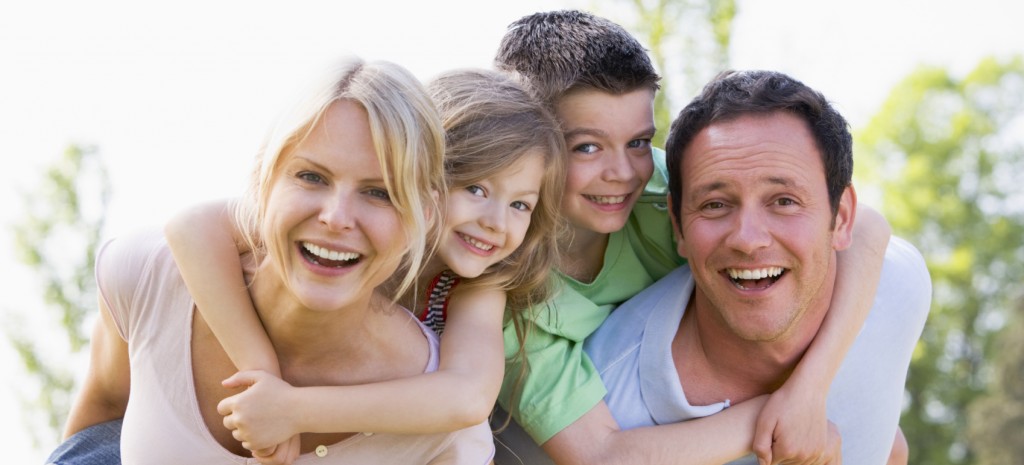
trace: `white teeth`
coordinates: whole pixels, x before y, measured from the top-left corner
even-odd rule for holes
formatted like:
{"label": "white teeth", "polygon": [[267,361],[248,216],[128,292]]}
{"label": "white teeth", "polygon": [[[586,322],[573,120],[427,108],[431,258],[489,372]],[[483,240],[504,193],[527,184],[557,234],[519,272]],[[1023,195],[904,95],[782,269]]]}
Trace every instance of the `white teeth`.
{"label": "white teeth", "polygon": [[783,272],[783,268],[779,267],[767,267],[769,268],[755,269],[754,270],[748,269],[744,269],[740,270],[736,269],[727,269],[728,275],[733,279],[753,280],[762,279],[770,277],[777,277]]}
{"label": "white teeth", "polygon": [[459,232],[459,236],[465,241],[469,243],[475,247],[484,251],[490,251],[494,247],[493,245],[484,243],[470,236],[460,233]]}
{"label": "white teeth", "polygon": [[327,260],[336,261],[350,261],[359,258],[359,254],[350,252],[340,252],[324,248],[304,241],[302,244],[305,249],[313,255]]}
{"label": "white teeth", "polygon": [[609,205],[614,204],[619,204],[624,202],[627,196],[600,196],[586,195],[585,197],[590,200],[596,203],[601,204],[605,204]]}

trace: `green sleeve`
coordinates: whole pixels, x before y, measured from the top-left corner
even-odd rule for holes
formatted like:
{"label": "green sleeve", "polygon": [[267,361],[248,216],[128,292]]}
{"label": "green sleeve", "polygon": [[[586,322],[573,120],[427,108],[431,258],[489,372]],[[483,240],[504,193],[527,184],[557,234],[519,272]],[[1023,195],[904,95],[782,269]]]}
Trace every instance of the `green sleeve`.
{"label": "green sleeve", "polygon": [[505,325],[506,374],[499,397],[499,403],[530,435],[537,444],[542,444],[585,414],[601,401],[607,392],[595,367],[583,350],[584,338],[594,331],[609,314],[612,306],[598,306],[564,286],[558,296],[531,316],[525,346],[526,373],[521,377],[522,357],[516,357],[519,347],[519,342],[511,323]]}

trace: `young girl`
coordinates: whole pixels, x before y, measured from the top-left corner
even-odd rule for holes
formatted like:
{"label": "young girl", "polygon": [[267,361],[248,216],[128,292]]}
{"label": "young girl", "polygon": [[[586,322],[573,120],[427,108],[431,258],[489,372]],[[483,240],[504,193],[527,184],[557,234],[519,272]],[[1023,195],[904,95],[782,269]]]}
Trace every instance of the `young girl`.
{"label": "young girl", "polygon": [[[354,431],[413,433],[452,431],[484,422],[493,407],[504,373],[502,336],[503,316],[506,305],[519,332],[523,332],[518,312],[549,298],[548,270],[555,266],[559,219],[558,206],[564,175],[564,142],[552,116],[512,79],[492,71],[461,71],[444,74],[427,87],[440,111],[446,133],[444,167],[449,193],[443,204],[443,222],[436,240],[436,253],[426,261],[413,286],[408,280],[388,284],[400,300],[443,336],[438,371],[404,379],[357,386],[325,387],[292,387],[280,380],[277,359],[251,306],[236,267],[239,248],[231,222],[221,206],[207,206],[177,217],[166,228],[169,243],[199,309],[237,367],[243,371],[225,381],[225,386],[250,386],[244,393],[225,399],[220,406],[226,424],[254,455],[272,461],[288,461],[298,432]],[[342,263],[347,257],[314,249],[307,252],[321,260]]]}

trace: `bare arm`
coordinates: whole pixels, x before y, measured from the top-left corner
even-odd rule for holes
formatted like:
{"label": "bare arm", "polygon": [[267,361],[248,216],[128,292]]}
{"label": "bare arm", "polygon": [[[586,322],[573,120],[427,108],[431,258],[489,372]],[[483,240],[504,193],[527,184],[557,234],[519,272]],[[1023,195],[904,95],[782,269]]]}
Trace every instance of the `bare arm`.
{"label": "bare arm", "polygon": [[176,215],[165,227],[167,241],[186,285],[196,302],[197,308],[235,365],[242,370],[262,370],[280,376],[280,369],[276,355],[249,296],[241,269],[240,254],[248,251],[240,239],[231,215],[232,202],[224,201],[197,206]]}
{"label": "bare arm", "polygon": [[768,396],[762,396],[733,406],[715,415],[679,423],[626,430],[620,430],[607,405],[602,401],[582,417],[544,443],[541,448],[559,465],[582,464],[720,464],[749,454],[754,431],[754,420]]}
{"label": "bare arm", "polygon": [[127,406],[130,386],[130,373],[127,344],[119,335],[107,308],[101,299],[99,305],[101,316],[94,328],[91,341],[90,368],[86,376],[80,393],[72,407],[64,430],[64,439],[90,426],[123,417]]}
{"label": "bare arm", "polygon": [[295,388],[257,373],[244,373],[229,380],[238,384],[253,384],[244,392],[221,402],[220,412],[230,417],[229,428],[239,429],[253,447],[262,448],[300,432],[351,432],[358,431],[415,434],[453,431],[484,422],[492,409],[502,380],[504,365],[501,328],[505,299],[503,291],[457,288],[449,303],[448,316],[440,350],[439,370],[432,373],[364,385]]}
{"label": "bare arm", "polygon": [[853,234],[854,240],[849,248],[840,252],[835,286],[830,308],[817,335],[793,373],[784,385],[772,395],[758,419],[754,448],[758,456],[770,461],[787,460],[812,460],[815,455],[822,451],[826,441],[827,420],[825,413],[826,401],[830,385],[865,321],[874,301],[886,248],[891,234],[888,223],[879,213],[867,206],[860,206],[857,211]]}

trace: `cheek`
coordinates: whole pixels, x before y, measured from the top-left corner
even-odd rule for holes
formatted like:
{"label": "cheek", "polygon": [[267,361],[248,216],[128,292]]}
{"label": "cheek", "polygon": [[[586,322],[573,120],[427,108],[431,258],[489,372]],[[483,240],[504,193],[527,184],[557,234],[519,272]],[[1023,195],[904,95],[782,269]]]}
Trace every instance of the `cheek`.
{"label": "cheek", "polygon": [[564,195],[568,196],[579,193],[589,182],[593,175],[590,164],[583,163],[574,161],[570,161],[567,167],[566,180],[564,191]]}
{"label": "cheek", "polygon": [[638,157],[637,161],[634,164],[634,169],[642,180],[644,185],[651,179],[654,169],[654,163],[651,155],[647,155],[642,157]]}
{"label": "cheek", "polygon": [[525,219],[518,221],[515,228],[511,231],[512,233],[509,238],[513,245],[509,250],[514,250],[520,247],[525,240],[527,234],[528,234],[531,221],[530,217],[526,217]]}

